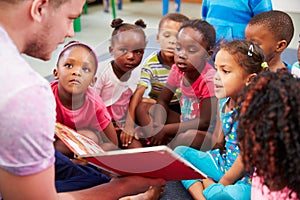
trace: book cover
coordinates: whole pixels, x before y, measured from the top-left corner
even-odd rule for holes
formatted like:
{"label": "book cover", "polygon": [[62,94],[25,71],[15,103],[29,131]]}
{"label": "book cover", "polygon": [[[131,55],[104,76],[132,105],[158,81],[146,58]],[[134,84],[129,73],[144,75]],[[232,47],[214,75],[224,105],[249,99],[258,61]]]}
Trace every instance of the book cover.
{"label": "book cover", "polygon": [[168,147],[163,145],[159,146],[147,147],[123,150],[103,151],[102,148],[90,139],[63,125],[57,122],[55,130],[55,133],[74,153],[78,158],[87,160],[89,163],[118,176],[137,175],[155,178],[162,178],[168,181],[196,179],[206,178],[207,176],[187,161],[185,160]]}

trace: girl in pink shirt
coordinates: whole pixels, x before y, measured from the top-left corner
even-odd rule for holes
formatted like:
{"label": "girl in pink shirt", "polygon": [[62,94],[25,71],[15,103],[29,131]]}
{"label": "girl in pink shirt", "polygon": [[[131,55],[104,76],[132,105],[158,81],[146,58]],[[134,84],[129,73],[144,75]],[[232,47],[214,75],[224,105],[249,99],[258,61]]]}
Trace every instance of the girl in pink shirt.
{"label": "girl in pink shirt", "polygon": [[[144,134],[149,135],[149,145],[156,145],[169,144],[173,148],[179,145],[185,145],[197,148],[201,147],[205,137],[205,133],[197,134],[198,130],[205,131],[209,129],[212,120],[216,114],[216,109],[217,101],[215,96],[213,78],[216,72],[212,65],[208,63],[215,41],[215,31],[212,25],[199,19],[184,21],[178,32],[174,55],[174,59],[175,63],[170,71],[167,82],[161,92],[157,100],[158,105],[154,112],[153,119],[154,117],[153,129],[146,127],[142,128]],[[167,124],[163,118],[165,112],[177,88],[181,90],[182,94],[180,98],[181,118],[180,122]]]}
{"label": "girl in pink shirt", "polygon": [[247,89],[242,96],[243,100],[240,115],[240,120],[238,130],[241,136],[240,142],[243,161],[247,170],[256,169],[252,179],[251,199],[268,200],[300,199],[300,169],[299,165],[300,161],[300,139],[299,135],[300,117],[300,80],[293,77],[286,69],[275,72],[265,72],[259,75]]}
{"label": "girl in pink shirt", "polygon": [[[96,80],[95,75],[98,63],[96,55],[90,47],[85,44],[78,42],[71,42],[65,46],[59,56],[56,69],[54,69],[54,77],[57,81],[52,82],[51,85],[56,101],[56,121],[61,123],[91,138],[106,150],[114,149],[118,147],[118,143],[117,136],[110,117],[102,100],[90,86],[93,86]],[[56,140],[55,146],[58,150],[67,155],[72,156],[72,154],[69,150],[60,140]]]}

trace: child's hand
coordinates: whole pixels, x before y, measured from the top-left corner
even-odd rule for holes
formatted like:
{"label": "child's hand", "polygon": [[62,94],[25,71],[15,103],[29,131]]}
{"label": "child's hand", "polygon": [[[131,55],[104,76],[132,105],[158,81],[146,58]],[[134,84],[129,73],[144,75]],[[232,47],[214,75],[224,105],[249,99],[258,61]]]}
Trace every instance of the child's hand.
{"label": "child's hand", "polygon": [[132,142],[133,138],[133,133],[132,135],[130,134],[125,133],[127,132],[122,131],[120,135],[120,139],[123,147],[125,147],[129,146]]}
{"label": "child's hand", "polygon": [[159,132],[151,138],[151,144],[154,145],[158,145],[167,144],[168,141],[168,137],[166,133],[162,130]]}

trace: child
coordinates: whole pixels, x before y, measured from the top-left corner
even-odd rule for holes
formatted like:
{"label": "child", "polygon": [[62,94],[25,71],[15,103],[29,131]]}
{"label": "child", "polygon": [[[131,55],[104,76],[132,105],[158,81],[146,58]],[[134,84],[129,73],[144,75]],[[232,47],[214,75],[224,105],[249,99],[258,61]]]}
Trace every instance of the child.
{"label": "child", "polygon": [[294,32],[294,28],[293,23],[291,17],[286,13],[281,11],[277,11],[273,10],[275,11],[270,11],[261,13],[256,15],[251,19],[246,27],[245,31],[245,35],[246,39],[251,41],[259,45],[263,50],[266,57],[266,61],[269,67],[269,70],[274,72],[278,69],[283,68],[288,68],[291,72],[291,65],[286,63],[281,60],[281,56],[282,52],[286,49],[293,37]]}
{"label": "child", "polygon": [[[180,28],[177,37],[175,53],[174,57],[175,63],[172,67],[166,84],[162,90],[158,99],[158,105],[161,105],[164,109],[157,106],[154,117],[154,127],[158,126],[162,126],[162,129],[158,132],[156,131],[143,129],[147,136],[153,136],[149,134],[158,133],[150,139],[151,145],[155,145],[168,144],[173,137],[178,133],[180,133],[180,140],[176,139],[172,142],[175,144],[191,145],[196,148],[200,148],[201,145],[204,138],[202,134],[197,134],[192,141],[188,141],[184,139],[186,130],[193,129],[207,131],[211,122],[211,118],[215,115],[213,107],[216,105],[216,101],[213,89],[213,78],[216,70],[207,62],[209,57],[212,53],[212,51],[215,41],[215,31],[212,25],[199,19],[184,21],[183,24]],[[164,111],[168,109],[168,106],[177,88],[180,88],[182,92],[180,99],[181,115],[181,122],[168,124],[164,124],[162,117]],[[193,144],[189,143],[194,142]]]}
{"label": "child", "polygon": [[[138,83],[137,89],[132,97],[130,104],[129,111],[132,120],[127,120],[126,122],[125,129],[130,132],[134,132],[134,123],[136,119],[140,126],[145,126],[150,123],[150,117],[148,114],[150,107],[155,104],[161,90],[167,80],[171,67],[174,63],[174,54],[176,38],[179,29],[183,22],[188,20],[188,17],[182,14],[178,13],[170,13],[161,18],[159,24],[157,38],[158,43],[160,44],[161,50],[150,55],[145,62],[141,70],[141,77]],[[168,119],[171,121],[179,121],[179,114],[176,112],[180,112],[180,108],[179,101],[180,92],[181,91],[177,90],[174,95],[170,105],[168,111],[172,113],[173,119]],[[130,144],[134,138],[130,135],[126,135],[129,137],[124,140]],[[146,90],[150,90],[148,97],[143,97]],[[125,143],[124,145],[129,145]]]}
{"label": "child", "polygon": [[218,140],[213,149],[205,152],[188,147],[182,146],[176,148],[175,151],[203,172],[208,175],[209,179],[181,181],[184,186],[195,199],[228,199],[243,200],[250,199],[251,181],[249,175],[244,172],[242,162],[238,152],[240,152],[237,139],[238,134],[236,130],[238,124],[236,117],[238,104],[236,102],[239,95],[243,89],[257,74],[263,70],[264,55],[262,50],[256,45],[248,41],[239,40],[235,40],[223,46],[216,55],[215,65],[217,69],[214,81],[215,85],[215,93],[217,98],[220,99],[218,111],[219,111],[215,130],[213,136],[217,136]]}
{"label": "child", "polygon": [[255,167],[255,172],[252,178],[252,182],[251,199],[274,199],[278,200],[295,199],[300,199],[300,179],[299,175],[300,171],[299,165],[300,159],[300,140],[299,136],[300,114],[300,80],[295,78],[283,68],[275,73],[271,72],[262,73],[245,91],[243,97],[244,100],[241,109],[238,129],[240,136],[241,153],[246,170]]}
{"label": "child", "polygon": [[[56,69],[54,69],[54,77],[57,81],[52,82],[51,85],[56,101],[56,121],[61,123],[91,138],[106,150],[114,149],[118,147],[118,142],[115,130],[105,106],[99,96],[88,86],[93,86],[96,80],[95,75],[97,68],[97,56],[90,47],[85,44],[78,42],[71,42],[66,45],[59,55]],[[66,155],[72,156],[71,151],[59,140],[55,140],[55,147],[60,151]],[[99,136],[103,131],[105,135]]]}
{"label": "child", "polygon": [[[146,26],[143,20],[136,21],[135,24],[123,23],[122,19],[118,18],[113,20],[111,26],[115,30],[112,32],[111,45],[109,48],[110,53],[113,55],[114,59],[98,64],[102,67],[100,71],[99,69],[96,76],[98,79],[95,86],[97,92],[103,100],[113,120],[119,125],[121,121],[124,121],[126,117],[126,113],[129,105],[130,99],[134,91],[135,91],[140,72],[134,70],[141,62],[147,42],[146,41],[146,36],[143,30]],[[122,132],[120,136],[122,142],[119,144],[124,144],[122,139],[124,132]],[[134,143],[131,146],[140,145]]]}
{"label": "child", "polygon": [[298,60],[292,65],[292,69],[291,73],[297,76],[298,77],[300,77],[300,41],[299,41],[297,53],[297,58]]}

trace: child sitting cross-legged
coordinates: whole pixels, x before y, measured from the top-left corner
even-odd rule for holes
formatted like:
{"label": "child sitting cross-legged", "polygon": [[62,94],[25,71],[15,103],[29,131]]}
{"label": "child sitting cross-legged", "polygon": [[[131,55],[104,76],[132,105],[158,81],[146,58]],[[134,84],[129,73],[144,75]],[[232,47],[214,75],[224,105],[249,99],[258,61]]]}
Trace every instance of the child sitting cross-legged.
{"label": "child sitting cross-legged", "polygon": [[[176,46],[174,52],[174,59],[175,63],[172,67],[166,83],[159,96],[152,115],[153,120],[152,127],[146,126],[141,128],[142,132],[148,136],[151,145],[156,145],[169,144],[171,148],[181,145],[191,146],[195,148],[200,148],[206,136],[206,134],[197,131],[207,131],[215,115],[216,100],[214,92],[213,78],[215,74],[215,69],[208,63],[215,41],[215,30],[211,24],[199,19],[184,21],[177,34]],[[180,105],[181,113],[180,120],[176,123],[165,123],[164,115],[168,109],[170,103],[177,88],[181,89]]]}
{"label": "child sitting cross-legged", "polygon": [[240,148],[239,148],[237,127],[238,123],[237,117],[239,104],[237,102],[239,96],[243,90],[252,80],[257,74],[264,70],[264,55],[262,50],[256,45],[248,41],[240,40],[235,40],[221,47],[219,51],[216,55],[215,65],[217,69],[217,72],[214,79],[216,96],[219,100],[219,105],[216,126],[213,136],[214,145],[212,150],[206,151],[200,151],[190,147],[182,146],[177,147],[174,151],[190,162],[196,167],[206,174],[210,178],[199,180],[188,180],[182,181],[183,185],[193,197],[195,199],[208,200],[221,199],[250,200],[251,186],[250,174],[245,172],[240,154]]}

